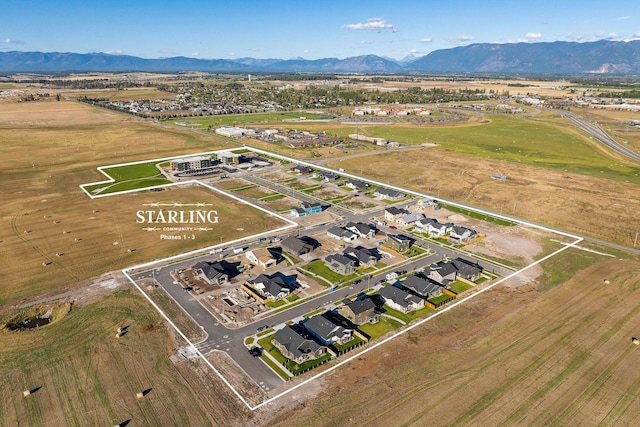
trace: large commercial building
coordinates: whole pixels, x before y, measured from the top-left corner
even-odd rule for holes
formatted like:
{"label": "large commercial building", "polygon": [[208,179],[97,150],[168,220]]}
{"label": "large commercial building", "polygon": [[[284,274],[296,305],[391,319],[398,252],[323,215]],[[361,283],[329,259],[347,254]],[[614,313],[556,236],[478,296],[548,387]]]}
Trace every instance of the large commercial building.
{"label": "large commercial building", "polygon": [[197,156],[193,157],[178,159],[174,159],[170,161],[170,165],[173,170],[182,171],[196,170],[211,167],[212,165],[212,161],[210,157],[204,156]]}

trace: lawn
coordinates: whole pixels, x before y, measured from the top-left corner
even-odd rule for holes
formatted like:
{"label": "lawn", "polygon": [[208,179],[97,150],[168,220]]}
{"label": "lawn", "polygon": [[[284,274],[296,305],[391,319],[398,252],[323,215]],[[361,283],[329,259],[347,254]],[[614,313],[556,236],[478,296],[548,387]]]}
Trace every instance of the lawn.
{"label": "lawn", "polygon": [[362,325],[358,326],[358,329],[365,334],[372,340],[378,339],[382,336],[399,328],[403,325],[402,324],[387,317],[379,316],[379,321],[375,323],[366,323]]}
{"label": "lawn", "polygon": [[[406,323],[409,323],[414,320],[423,316],[428,313],[434,311],[429,307],[425,307],[420,309],[416,311],[412,311],[407,313],[403,313],[397,310],[391,308],[387,305],[381,306],[381,311],[385,314],[389,315]],[[378,294],[374,294],[373,297],[376,298]],[[386,286],[391,286],[390,284]]]}
{"label": "lawn", "polygon": [[449,295],[443,293],[442,295],[435,297],[430,298],[427,300],[437,306],[442,303],[444,302],[456,298]]}
{"label": "lawn", "polygon": [[[359,277],[354,273],[344,276],[328,268],[322,260],[316,260],[306,265],[302,268],[327,280],[333,284],[333,285],[337,285],[339,283],[344,283],[357,277]],[[320,283],[324,285],[324,282],[320,282]]]}
{"label": "lawn", "polygon": [[112,193],[134,189],[146,188],[171,183],[159,170],[158,165],[164,163],[155,161],[153,162],[141,163],[121,166],[108,168],[104,168],[103,171],[116,181],[112,183],[95,184],[85,186],[86,190],[93,194],[103,194]]}
{"label": "lawn", "polygon": [[473,286],[467,283],[457,280],[451,284],[450,289],[457,294],[459,294],[467,290],[472,288]]}

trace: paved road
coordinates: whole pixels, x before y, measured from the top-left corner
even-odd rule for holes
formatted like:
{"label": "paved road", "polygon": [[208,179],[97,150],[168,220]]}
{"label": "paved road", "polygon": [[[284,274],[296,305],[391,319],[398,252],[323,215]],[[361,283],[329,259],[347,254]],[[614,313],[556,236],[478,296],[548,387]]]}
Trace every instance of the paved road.
{"label": "paved road", "polygon": [[[184,292],[181,286],[175,282],[171,272],[192,266],[197,262],[205,260],[212,261],[212,255],[204,255],[197,258],[178,262],[132,275],[133,280],[154,279],[167,293],[205,332],[208,336],[195,346],[203,353],[215,350],[224,351],[258,384],[268,393],[283,386],[283,381],[263,363],[249,354],[244,344],[245,337],[255,334],[257,327],[273,327],[291,320],[301,320],[305,314],[323,307],[328,309],[335,308],[334,303],[372,287],[384,280],[386,273],[377,274],[356,284],[333,291],[329,291],[310,301],[293,307],[285,311],[261,317],[253,323],[235,328],[228,328],[222,323],[195,298],[189,293]],[[455,258],[461,254],[450,249],[417,239],[417,243],[430,248],[434,253],[418,260],[412,260],[397,266],[397,270],[412,271],[423,268],[446,257]],[[495,266],[490,266],[480,261],[484,268],[487,268],[505,275],[508,271]],[[259,243],[255,241],[249,248],[258,247]],[[381,227],[388,232],[393,232],[386,227]]]}
{"label": "paved road", "polygon": [[614,151],[630,159],[640,162],[640,154],[619,143],[600,127],[596,124],[583,119],[572,113],[564,110],[550,110],[565,117],[572,121],[578,128]]}

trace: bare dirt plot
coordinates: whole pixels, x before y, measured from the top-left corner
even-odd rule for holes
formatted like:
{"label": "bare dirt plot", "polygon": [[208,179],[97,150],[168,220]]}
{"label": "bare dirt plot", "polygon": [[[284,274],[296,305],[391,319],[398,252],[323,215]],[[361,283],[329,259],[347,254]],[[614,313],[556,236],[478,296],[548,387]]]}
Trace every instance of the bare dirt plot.
{"label": "bare dirt plot", "polygon": [[227,179],[218,181],[215,183],[217,187],[218,186],[227,190],[231,190],[235,188],[242,187],[250,185],[252,185],[252,183],[243,179],[235,178],[233,179]]}
{"label": "bare dirt plot", "polygon": [[[434,196],[444,197],[481,207],[554,226],[571,231],[631,246],[636,232],[640,227],[640,193],[634,184],[562,172],[488,159],[480,159],[457,154],[423,150],[411,150],[411,162],[408,162],[403,152],[391,152],[384,155],[330,162],[331,167],[350,169],[366,166],[366,174],[371,178],[390,182],[424,192],[429,192]],[[509,176],[506,182],[493,180],[489,177],[496,172]]]}
{"label": "bare dirt plot", "polygon": [[[640,279],[640,264],[636,261],[602,261],[581,272],[568,282],[541,294],[531,287],[514,290],[500,288],[493,290],[367,355],[326,378],[332,388],[312,404],[300,403],[295,409],[280,415],[275,425],[492,425],[573,424],[578,425],[613,424],[632,425],[640,407],[640,374],[636,368],[640,358],[640,350],[631,343],[631,337],[638,335],[637,325],[639,321],[637,284]],[[603,285],[606,277],[612,284]]]}
{"label": "bare dirt plot", "polygon": [[262,203],[266,204],[272,209],[278,212],[288,212],[291,208],[300,206],[300,201],[291,197],[283,197],[285,198],[270,199],[262,201]]}

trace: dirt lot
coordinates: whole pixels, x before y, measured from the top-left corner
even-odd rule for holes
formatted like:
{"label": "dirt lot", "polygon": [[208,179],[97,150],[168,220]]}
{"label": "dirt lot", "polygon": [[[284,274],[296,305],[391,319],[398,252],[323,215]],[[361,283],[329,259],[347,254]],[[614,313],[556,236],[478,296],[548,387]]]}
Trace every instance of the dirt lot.
{"label": "dirt lot", "polygon": [[[500,287],[386,345],[361,357],[338,372],[330,374],[324,384],[331,384],[317,400],[301,402],[292,410],[281,413],[272,425],[286,426],[305,425],[359,425],[376,426],[399,425],[560,425],[633,424],[640,407],[640,374],[636,368],[640,360],[640,348],[631,344],[631,337],[638,335],[640,262],[612,260],[601,262],[581,272],[566,284],[542,293],[532,287],[513,289]],[[604,286],[605,277],[612,282]]]}

